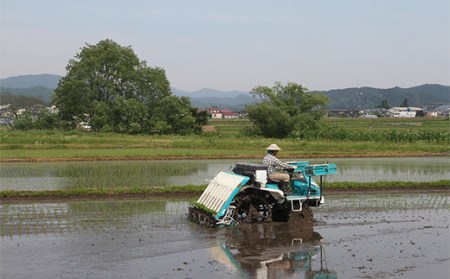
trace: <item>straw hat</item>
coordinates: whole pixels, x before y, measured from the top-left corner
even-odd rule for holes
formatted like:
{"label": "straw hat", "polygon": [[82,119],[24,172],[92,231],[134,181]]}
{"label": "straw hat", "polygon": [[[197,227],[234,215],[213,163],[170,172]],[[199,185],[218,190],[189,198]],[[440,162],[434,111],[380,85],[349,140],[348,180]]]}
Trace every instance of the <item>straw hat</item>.
{"label": "straw hat", "polygon": [[270,146],[266,148],[267,150],[272,151],[278,151],[282,149],[275,144],[271,144]]}

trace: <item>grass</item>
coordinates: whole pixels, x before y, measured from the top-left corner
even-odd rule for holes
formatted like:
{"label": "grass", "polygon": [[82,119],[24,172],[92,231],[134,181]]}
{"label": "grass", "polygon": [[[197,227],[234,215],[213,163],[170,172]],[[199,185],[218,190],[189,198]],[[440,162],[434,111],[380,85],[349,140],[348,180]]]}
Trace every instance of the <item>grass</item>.
{"label": "grass", "polygon": [[206,185],[187,185],[185,186],[151,187],[153,188],[143,187],[135,187],[119,188],[121,187],[113,188],[83,188],[69,189],[53,190],[31,191],[4,190],[0,190],[0,198],[4,199],[15,198],[49,198],[53,197],[57,198],[80,197],[97,197],[101,196],[112,197],[116,197],[134,195],[146,195],[177,194],[177,195],[184,194],[202,193],[206,187]]}
{"label": "grass", "polygon": [[[450,150],[449,146],[445,144],[431,144],[426,142],[406,143],[351,142],[345,141],[336,142],[328,141],[263,140],[252,144],[252,139],[243,139],[239,141],[216,139],[210,143],[214,146],[209,147],[200,139],[191,137],[193,142],[188,143],[189,147],[168,147],[164,148],[158,147],[135,148],[131,147],[119,148],[78,148],[55,148],[47,149],[35,148],[5,149],[1,150],[0,157],[3,161],[26,160],[71,160],[78,159],[82,160],[147,159],[168,159],[245,158],[259,158],[265,153],[265,149],[271,142],[275,142],[282,147],[281,157],[301,157],[305,158],[328,157],[359,157],[382,156],[435,156],[447,154]],[[176,144],[181,145],[180,141]]]}
{"label": "grass", "polygon": [[[56,190],[28,191],[4,190],[0,190],[0,199],[4,200],[28,198],[40,199],[49,198],[69,198],[78,197],[93,198],[102,197],[119,198],[124,196],[163,195],[199,195],[205,190],[208,185],[188,185],[186,186],[152,187],[152,188],[145,187],[109,188],[84,188]],[[450,187],[450,180],[440,180],[442,181],[426,182],[382,181],[378,182],[363,183],[351,182],[336,182],[324,184],[324,194],[329,191],[336,192],[358,191],[397,190],[424,190],[428,189],[439,190],[448,190]]]}
{"label": "grass", "polygon": [[324,191],[338,191],[361,190],[410,190],[433,189],[448,190],[450,187],[450,180],[439,180],[441,181],[421,182],[395,181],[387,181],[367,182],[363,183],[357,182],[339,182],[327,183],[324,187]]}
{"label": "grass", "polygon": [[372,129],[381,130],[389,130],[393,129],[398,130],[442,130],[448,132],[449,126],[449,118],[429,118],[421,117],[419,118],[377,118],[373,119],[357,118],[353,119],[343,118],[330,118],[326,120],[326,123],[333,126],[340,127],[351,130],[368,130]]}
{"label": "grass", "polygon": [[[198,135],[179,136],[169,135],[164,136],[156,135],[128,135],[108,133],[88,133],[77,131],[64,132],[58,131],[9,131],[4,129],[0,130],[0,160],[8,161],[21,160],[106,160],[129,159],[168,159],[179,158],[183,159],[196,158],[253,158],[260,157],[268,145],[275,142],[284,149],[279,156],[286,157],[354,157],[377,156],[419,156],[424,155],[431,156],[448,155],[450,151],[449,142],[421,140],[409,142],[336,140],[326,140],[272,139],[244,136],[242,131],[251,126],[249,120],[211,120],[209,124],[215,127],[213,131]],[[368,119],[339,119],[327,119],[325,123],[330,129],[343,128],[349,131],[376,131],[390,131],[410,133],[415,133],[422,131],[449,133],[449,119],[434,119],[420,118],[408,119],[390,118]]]}

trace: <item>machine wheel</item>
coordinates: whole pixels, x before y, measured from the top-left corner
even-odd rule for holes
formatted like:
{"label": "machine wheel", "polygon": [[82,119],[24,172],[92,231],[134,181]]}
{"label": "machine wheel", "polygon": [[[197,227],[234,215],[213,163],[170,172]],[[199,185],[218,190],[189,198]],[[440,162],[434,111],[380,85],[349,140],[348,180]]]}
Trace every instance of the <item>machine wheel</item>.
{"label": "machine wheel", "polygon": [[276,204],[272,212],[272,217],[273,221],[278,222],[285,222],[300,221],[313,222],[313,213],[310,207],[305,203],[302,204],[302,211],[300,212],[295,212],[291,210],[291,206],[290,202],[286,202],[280,205],[281,204]]}
{"label": "machine wheel", "polygon": [[301,212],[290,212],[289,219],[289,221],[300,221],[313,223],[314,221],[313,217],[313,213],[310,207],[305,203],[303,203]]}
{"label": "machine wheel", "polygon": [[202,226],[203,227],[207,227],[209,228],[216,227],[216,222],[217,222],[213,216],[210,213],[204,212],[200,209],[195,206],[190,206],[188,209],[188,220],[189,220]]}
{"label": "machine wheel", "polygon": [[271,205],[267,202],[266,198],[262,196],[257,193],[251,193],[244,191],[236,196],[234,202],[236,209],[234,218],[239,222],[249,223],[262,222],[272,222],[272,209]]}

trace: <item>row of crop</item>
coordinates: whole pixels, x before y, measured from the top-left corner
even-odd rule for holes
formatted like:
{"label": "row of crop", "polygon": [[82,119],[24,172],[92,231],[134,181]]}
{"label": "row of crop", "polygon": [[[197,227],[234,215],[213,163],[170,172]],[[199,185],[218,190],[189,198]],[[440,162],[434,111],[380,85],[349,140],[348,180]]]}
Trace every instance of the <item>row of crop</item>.
{"label": "row of crop", "polygon": [[[207,185],[186,185],[184,186],[152,187],[133,187],[99,188],[68,189],[54,190],[21,191],[17,190],[0,190],[0,200],[4,199],[23,198],[45,198],[58,197],[62,198],[75,197],[116,197],[138,195],[145,195],[154,196],[163,195],[167,196],[171,194],[178,196],[183,195],[189,196],[192,195],[196,196],[200,194],[206,189]],[[450,183],[450,180],[441,180],[437,181],[422,182],[394,181],[362,182],[334,182],[326,184],[326,191],[340,191],[371,190],[402,190],[400,189],[417,190],[432,189],[448,191]]]}
{"label": "row of crop", "polygon": [[344,140],[355,141],[398,142],[415,142],[419,141],[436,142],[450,142],[450,135],[449,131],[435,130],[396,130],[392,129],[386,130],[379,129],[375,130],[353,130],[340,127],[323,127],[316,130],[311,131],[294,131],[291,136],[297,138],[308,140],[314,140],[318,139],[325,140]]}

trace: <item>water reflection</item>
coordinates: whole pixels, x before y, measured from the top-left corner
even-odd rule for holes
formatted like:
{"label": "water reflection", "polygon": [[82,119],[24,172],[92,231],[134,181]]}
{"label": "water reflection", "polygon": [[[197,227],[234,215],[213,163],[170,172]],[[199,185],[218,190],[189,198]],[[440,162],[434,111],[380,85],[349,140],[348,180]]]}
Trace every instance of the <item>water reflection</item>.
{"label": "water reflection", "polygon": [[362,158],[340,159],[329,159],[338,164],[339,174],[330,178],[330,181],[350,181],[361,182],[384,181],[429,181],[446,180],[450,179],[450,160],[445,157],[410,157],[406,158]]}
{"label": "water reflection", "polygon": [[[220,171],[229,170],[238,160],[175,160],[173,161],[106,161],[84,162],[56,162],[8,163],[0,163],[0,190],[51,190],[69,188],[82,188],[147,187],[177,185],[204,185]],[[311,159],[310,163],[319,164],[328,161],[338,164],[338,174],[326,177],[326,181],[331,182],[339,181],[362,182],[385,181],[433,181],[450,179],[450,159],[443,157],[423,157],[419,158],[359,158]],[[243,160],[252,163],[258,163],[262,160]]]}
{"label": "water reflection", "polygon": [[275,223],[265,224],[243,225],[236,229],[230,231],[222,248],[223,252],[228,258],[231,264],[235,265],[250,278],[319,278],[337,278],[336,273],[327,269],[324,255],[324,251],[321,243],[322,237],[319,233],[315,232],[313,226],[307,225],[301,222],[295,222],[293,223]]}
{"label": "water reflection", "polygon": [[[159,199],[141,200],[84,201],[76,202],[24,203],[0,204],[0,237],[53,233],[54,234],[87,230],[99,231],[110,230],[124,230],[143,231],[158,227],[164,228],[170,226],[185,228],[189,226],[186,215],[189,201],[170,201]],[[391,216],[405,212],[413,212],[417,210],[430,210],[431,214],[439,214],[439,210],[448,210],[450,199],[449,193],[386,193],[388,194],[352,195],[327,195],[325,204],[313,211],[316,218],[321,218],[322,215],[332,216],[337,215],[336,220],[343,218],[347,211],[354,215],[355,210],[363,216],[369,212],[389,211]],[[299,234],[302,239],[313,239],[315,234],[310,228],[305,230],[295,222],[281,229],[275,224],[268,226],[260,225],[251,227],[259,230],[248,231],[244,229],[230,232],[226,244],[246,249],[246,244],[252,247],[260,247],[258,243],[252,244],[247,241],[262,239],[269,245],[289,245],[294,238]]]}
{"label": "water reflection", "polygon": [[[14,189],[15,190],[48,190],[82,188],[103,188],[126,187],[147,187],[173,185],[184,185],[191,184],[189,180],[180,181],[176,184],[173,183],[174,179],[188,177],[194,174],[203,173],[207,172],[208,166],[208,162],[175,161],[96,161],[92,162],[64,162],[0,163],[0,190]],[[207,183],[203,179],[203,184]]]}
{"label": "water reflection", "polygon": [[449,194],[445,192],[427,194],[327,195],[325,206],[313,210],[317,224],[307,227],[297,223],[246,224],[233,230],[219,229],[206,229],[188,221],[186,216],[189,200],[161,200],[83,201],[36,203],[0,204],[1,259],[0,264],[0,278],[215,278],[318,278],[378,278],[381,274],[387,278],[436,278],[448,271],[449,257]]}
{"label": "water reflection", "polygon": [[71,233],[117,231],[129,229],[135,232],[146,230],[149,226],[158,227],[163,227],[170,223],[180,223],[180,219],[184,222],[184,216],[179,213],[187,208],[187,203],[171,202],[161,200],[141,201],[143,200],[131,201],[107,201],[40,203],[4,204],[0,205],[0,216],[2,221],[0,225],[0,232],[2,237],[8,236],[11,237],[25,235],[60,234]]}

